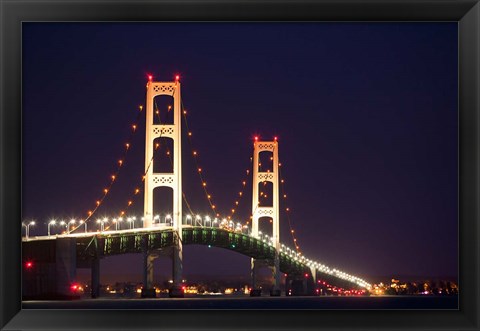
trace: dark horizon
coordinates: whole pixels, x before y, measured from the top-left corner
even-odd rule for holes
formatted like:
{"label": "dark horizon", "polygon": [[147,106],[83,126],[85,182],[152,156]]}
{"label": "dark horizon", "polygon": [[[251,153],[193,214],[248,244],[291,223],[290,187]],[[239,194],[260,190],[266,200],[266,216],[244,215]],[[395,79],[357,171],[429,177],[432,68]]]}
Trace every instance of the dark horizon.
{"label": "dark horizon", "polygon": [[[148,74],[161,81],[173,80],[175,74],[181,75],[182,93],[194,145],[210,191],[221,212],[228,215],[249,166],[253,137],[257,135],[266,140],[279,136],[279,151],[288,203],[281,200],[281,241],[293,246],[284,207],[290,207],[292,224],[303,254],[327,265],[367,279],[376,275],[446,275],[458,277],[458,195],[457,24],[453,22],[438,23],[23,23],[23,90],[22,129],[23,169],[22,218],[46,222],[52,218],[85,217],[106,186],[127,141],[140,104],[145,104],[145,86]],[[133,188],[137,186],[144,167],[144,119],[132,140],[126,164],[97,216],[116,215],[124,208]],[[197,248],[185,250],[185,274],[207,269],[216,274],[249,274],[249,258],[225,250]],[[209,213],[184,129],[183,134],[183,188],[194,211],[203,215]],[[102,260],[102,269],[111,274],[121,272],[125,265],[135,265],[142,257],[127,257]],[[248,218],[251,207],[251,179],[237,212],[243,222]],[[142,214],[143,198],[141,193],[130,209],[137,216]],[[158,262],[154,268],[157,275],[167,272],[168,262]],[[46,224],[30,228],[31,235],[46,234]]]}

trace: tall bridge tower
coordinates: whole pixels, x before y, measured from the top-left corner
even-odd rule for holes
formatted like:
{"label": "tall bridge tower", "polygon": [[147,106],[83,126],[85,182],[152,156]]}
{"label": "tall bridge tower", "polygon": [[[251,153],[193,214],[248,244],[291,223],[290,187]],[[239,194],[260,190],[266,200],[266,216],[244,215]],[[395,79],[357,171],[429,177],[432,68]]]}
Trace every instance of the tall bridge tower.
{"label": "tall bridge tower", "polygon": [[[279,263],[280,243],[279,220],[279,173],[278,168],[279,164],[278,155],[278,142],[276,138],[274,141],[258,141],[256,138],[254,142],[253,165],[253,176],[252,213],[252,234],[255,238],[259,238],[259,219],[263,217],[268,217],[272,219],[272,234],[273,244],[275,248],[275,258],[273,262],[273,273],[274,281],[271,295],[280,295],[280,272]],[[259,184],[265,182],[271,182],[273,185],[273,204],[270,206],[260,206]],[[259,171],[260,165],[260,152],[271,152],[273,159],[273,167],[272,171],[263,172]],[[257,290],[257,272],[259,267],[265,265],[266,261],[260,261],[253,258],[251,259],[252,290]]]}
{"label": "tall bridge tower", "polygon": [[[174,82],[153,82],[150,75],[147,85],[146,109],[145,165],[144,196],[144,228],[151,228],[154,226],[153,221],[153,192],[156,187],[170,187],[173,191],[173,216],[172,214],[173,227],[176,238],[172,253],[173,267],[173,288],[170,295],[180,295],[182,282],[182,179],[181,156],[181,88],[178,76]],[[173,140],[173,172],[169,173],[153,173],[155,159],[153,159],[154,147],[154,140],[161,137],[164,138],[169,138]],[[173,124],[154,124],[154,98],[160,95],[165,95],[172,96],[174,100],[173,105]],[[150,293],[150,297],[153,289],[153,261],[157,255],[149,251],[147,246],[144,253],[144,284],[145,294]],[[155,296],[154,290],[152,295]]]}

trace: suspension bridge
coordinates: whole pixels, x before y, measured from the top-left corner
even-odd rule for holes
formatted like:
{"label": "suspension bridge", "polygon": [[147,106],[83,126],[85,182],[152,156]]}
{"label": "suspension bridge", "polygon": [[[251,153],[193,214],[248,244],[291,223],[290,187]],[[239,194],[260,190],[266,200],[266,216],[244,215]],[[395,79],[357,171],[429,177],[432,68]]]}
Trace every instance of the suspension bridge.
{"label": "suspension bridge", "polygon": [[[134,253],[143,254],[143,280],[142,297],[155,297],[153,263],[160,256],[169,256],[172,260],[172,283],[169,293],[170,297],[184,297],[183,270],[183,246],[192,244],[223,248],[251,257],[251,296],[261,295],[258,282],[260,268],[271,268],[271,281],[270,296],[282,295],[281,280],[285,276],[285,294],[289,293],[293,282],[302,282],[302,295],[314,295],[320,286],[329,286],[360,295],[370,290],[370,284],[361,278],[323,264],[315,259],[302,254],[290,226],[294,246],[290,247],[280,241],[280,187],[283,182],[280,178],[279,145],[277,138],[266,141],[256,137],[253,144],[252,171],[246,170],[252,181],[252,207],[249,220],[244,223],[233,221],[234,208],[228,217],[221,217],[206,188],[206,184],[202,177],[202,168],[196,167],[205,193],[214,216],[193,215],[182,187],[182,117],[186,114],[181,97],[181,84],[178,76],[172,81],[163,82],[155,81],[149,74],[146,88],[145,171],[142,177],[144,198],[143,216],[127,218],[125,210],[121,212],[118,217],[95,219],[94,215],[108,194],[124,162],[124,158],[119,160],[116,173],[112,175],[110,184],[86,218],[78,222],[74,220],[58,222],[54,220],[47,222],[47,236],[29,236],[29,229],[35,222],[24,223],[25,235],[22,241],[23,271],[23,295],[57,294],[62,295],[71,294],[77,268],[91,268],[91,297],[99,297],[100,260],[109,256]],[[172,172],[154,172],[154,164],[158,163],[154,152],[160,147],[157,138],[169,138],[173,144],[172,151],[168,150]],[[171,213],[163,217],[154,211],[154,189],[160,187],[171,188],[172,200]],[[165,95],[173,98],[173,105],[167,110],[173,114],[173,124],[161,124],[155,97]],[[259,221],[266,218],[270,220],[273,232],[269,234],[259,230]],[[261,202],[267,193],[259,189],[259,185],[271,183],[270,203]],[[271,169],[265,170],[261,167],[260,156],[263,152],[270,157]],[[65,231],[53,235],[51,229],[58,225],[65,226]],[[189,213],[183,213],[183,203],[189,208]],[[136,188],[133,195],[139,195],[140,189]],[[134,123],[132,132],[136,131],[138,125]],[[141,105],[137,122],[143,110]],[[125,153],[130,147],[127,142]],[[127,208],[133,203],[129,200]],[[31,266],[35,263],[35,271]]]}

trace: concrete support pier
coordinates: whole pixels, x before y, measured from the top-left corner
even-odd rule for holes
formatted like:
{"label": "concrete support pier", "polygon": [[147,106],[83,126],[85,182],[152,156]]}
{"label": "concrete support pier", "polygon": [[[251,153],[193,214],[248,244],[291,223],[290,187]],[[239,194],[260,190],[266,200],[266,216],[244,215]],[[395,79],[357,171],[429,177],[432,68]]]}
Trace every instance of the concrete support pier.
{"label": "concrete support pier", "polygon": [[153,285],[154,281],[154,261],[158,256],[150,252],[148,248],[148,235],[146,235],[141,239],[143,240],[142,244],[143,256],[143,286],[141,296],[143,298],[155,298],[156,294],[155,289]]}
{"label": "concrete support pier", "polygon": [[175,297],[180,298],[178,297],[184,298],[183,277],[183,249],[181,238],[177,238],[175,246],[173,248],[172,264],[173,276],[173,284],[169,291],[169,297]]}
{"label": "concrete support pier", "polygon": [[279,254],[278,249],[275,253],[275,255],[274,266],[272,267],[273,285],[272,289],[270,293],[271,296],[280,296],[281,294],[280,284],[281,282],[280,264],[279,261]]}
{"label": "concrete support pier", "polygon": [[251,261],[251,287],[250,296],[261,296],[261,289],[257,288],[258,286],[257,282],[258,270],[259,266],[258,265],[258,261],[252,258]]}

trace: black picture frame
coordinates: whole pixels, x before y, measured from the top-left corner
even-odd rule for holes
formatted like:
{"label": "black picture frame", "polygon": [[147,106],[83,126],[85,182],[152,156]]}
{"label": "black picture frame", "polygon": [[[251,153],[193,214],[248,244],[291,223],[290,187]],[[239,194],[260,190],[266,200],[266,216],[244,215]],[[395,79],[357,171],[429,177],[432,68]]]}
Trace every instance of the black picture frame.
{"label": "black picture frame", "polygon": [[[283,329],[411,329],[480,330],[479,286],[480,238],[478,219],[479,160],[480,56],[480,4],[473,0],[391,1],[275,1],[183,1],[88,1],[30,1],[0,0],[1,24],[1,49],[0,176],[0,233],[1,237],[0,264],[0,325],[2,330],[67,329],[83,330],[110,329]],[[307,21],[457,21],[459,32],[459,218],[460,310],[296,310],[224,310],[220,311],[202,310],[167,310],[163,311],[135,310],[22,310],[20,277],[21,187],[21,22],[26,21]]]}

